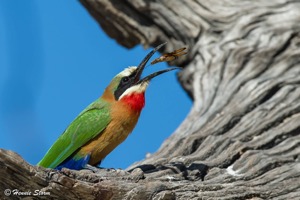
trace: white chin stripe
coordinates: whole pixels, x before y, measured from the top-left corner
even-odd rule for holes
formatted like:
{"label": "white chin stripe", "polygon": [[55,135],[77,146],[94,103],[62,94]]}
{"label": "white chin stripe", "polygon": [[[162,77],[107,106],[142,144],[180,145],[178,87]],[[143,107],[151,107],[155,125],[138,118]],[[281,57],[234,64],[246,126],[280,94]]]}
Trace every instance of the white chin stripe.
{"label": "white chin stripe", "polygon": [[135,85],[129,88],[120,96],[119,100],[120,100],[125,96],[135,93],[141,93],[145,92],[145,91],[147,88],[149,84],[149,82],[147,81],[145,82],[140,83],[142,84]]}
{"label": "white chin stripe", "polygon": [[116,76],[119,76],[124,77],[125,76],[129,76],[135,71],[137,67],[133,66],[126,68]]}

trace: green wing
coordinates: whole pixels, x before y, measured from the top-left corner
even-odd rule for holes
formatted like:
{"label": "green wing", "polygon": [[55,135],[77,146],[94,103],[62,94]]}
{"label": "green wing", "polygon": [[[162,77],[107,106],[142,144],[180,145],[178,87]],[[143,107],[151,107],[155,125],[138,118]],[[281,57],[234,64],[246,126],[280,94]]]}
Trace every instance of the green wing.
{"label": "green wing", "polygon": [[98,99],[81,112],[78,116],[69,126],[51,147],[41,161],[37,165],[49,168],[55,168],[67,158],[71,155],[79,148],[99,134],[105,129],[110,121],[109,108],[109,104],[101,99]]}

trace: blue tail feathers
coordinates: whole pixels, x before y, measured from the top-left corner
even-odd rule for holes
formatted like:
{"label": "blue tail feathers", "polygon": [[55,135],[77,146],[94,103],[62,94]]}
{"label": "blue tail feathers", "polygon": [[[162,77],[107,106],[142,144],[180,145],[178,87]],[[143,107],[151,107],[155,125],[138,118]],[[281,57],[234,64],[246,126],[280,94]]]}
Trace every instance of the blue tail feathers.
{"label": "blue tail feathers", "polygon": [[90,159],[90,154],[89,154],[84,157],[79,159],[77,159],[73,157],[68,158],[55,168],[55,169],[60,170],[63,168],[65,168],[77,170],[83,169],[89,161]]}

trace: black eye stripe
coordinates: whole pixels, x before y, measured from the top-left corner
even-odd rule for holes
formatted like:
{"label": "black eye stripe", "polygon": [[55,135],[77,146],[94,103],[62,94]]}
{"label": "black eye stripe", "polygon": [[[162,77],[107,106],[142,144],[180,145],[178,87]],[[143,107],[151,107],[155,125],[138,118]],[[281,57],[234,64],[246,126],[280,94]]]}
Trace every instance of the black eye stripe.
{"label": "black eye stripe", "polygon": [[122,79],[121,79],[119,84],[115,92],[114,93],[115,99],[118,100],[121,95],[130,87],[134,85],[136,72],[133,73],[128,76],[122,77]]}
{"label": "black eye stripe", "polygon": [[122,82],[124,82],[125,83],[129,81],[129,77],[124,77],[123,79],[122,77]]}

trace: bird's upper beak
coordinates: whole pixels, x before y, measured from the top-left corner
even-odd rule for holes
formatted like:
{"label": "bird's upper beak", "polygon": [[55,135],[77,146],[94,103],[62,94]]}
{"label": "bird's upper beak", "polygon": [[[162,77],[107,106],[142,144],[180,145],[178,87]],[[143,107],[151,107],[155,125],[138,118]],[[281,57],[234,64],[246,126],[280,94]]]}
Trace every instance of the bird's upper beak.
{"label": "bird's upper beak", "polygon": [[135,79],[135,81],[133,81],[137,84],[141,84],[140,83],[149,81],[153,78],[157,76],[166,72],[174,70],[180,68],[176,67],[170,68],[153,73],[147,76],[142,79],[141,78],[142,73],[145,68],[147,63],[149,60],[153,55],[153,54],[166,44],[167,42],[164,43],[159,45],[155,48],[149,53],[147,55],[142,61],[139,65],[136,70]]}

